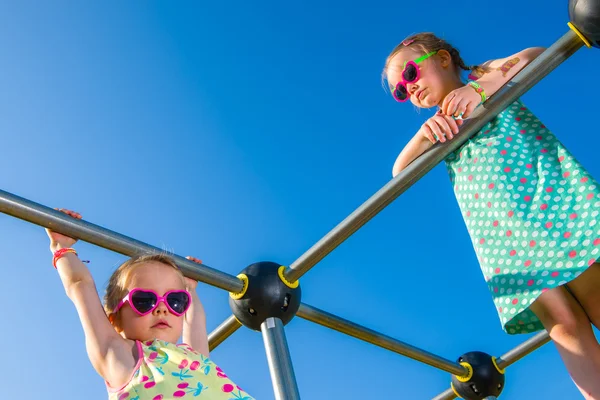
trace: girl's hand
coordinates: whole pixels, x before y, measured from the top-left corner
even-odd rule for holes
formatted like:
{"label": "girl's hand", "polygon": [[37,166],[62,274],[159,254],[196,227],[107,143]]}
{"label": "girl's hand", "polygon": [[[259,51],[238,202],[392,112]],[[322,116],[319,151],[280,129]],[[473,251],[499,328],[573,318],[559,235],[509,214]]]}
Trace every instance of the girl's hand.
{"label": "girl's hand", "polygon": [[432,143],[436,143],[437,141],[444,142],[453,138],[459,131],[459,127],[464,122],[461,120],[456,120],[450,116],[442,114],[439,110],[435,115],[428,119],[421,127],[417,133],[420,134]]}
{"label": "girl's hand", "polygon": [[[50,241],[50,248],[52,253],[61,248],[65,248],[72,247],[78,240],[50,230],[46,228],[46,232],[49,237]],[[82,217],[79,213],[69,210],[60,208],[62,209],[56,209],[72,217],[77,219],[81,219]]]}
{"label": "girl's hand", "polygon": [[481,102],[481,96],[471,86],[466,85],[449,93],[445,98],[440,109],[442,113],[448,116],[461,117],[464,119],[468,118],[473,111]]}
{"label": "girl's hand", "polygon": [[[184,277],[186,286],[188,290],[192,291],[196,289],[198,282],[194,280],[187,277]],[[187,255],[186,259],[199,264],[203,264],[201,260]]]}

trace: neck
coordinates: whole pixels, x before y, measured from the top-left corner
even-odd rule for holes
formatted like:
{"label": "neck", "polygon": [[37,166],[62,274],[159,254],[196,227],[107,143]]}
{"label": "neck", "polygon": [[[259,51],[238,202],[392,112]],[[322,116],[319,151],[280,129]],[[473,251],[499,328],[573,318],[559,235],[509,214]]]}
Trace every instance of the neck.
{"label": "neck", "polygon": [[448,81],[447,90],[448,88],[448,93],[461,87],[465,86],[465,83],[461,80],[459,76],[454,76]]}

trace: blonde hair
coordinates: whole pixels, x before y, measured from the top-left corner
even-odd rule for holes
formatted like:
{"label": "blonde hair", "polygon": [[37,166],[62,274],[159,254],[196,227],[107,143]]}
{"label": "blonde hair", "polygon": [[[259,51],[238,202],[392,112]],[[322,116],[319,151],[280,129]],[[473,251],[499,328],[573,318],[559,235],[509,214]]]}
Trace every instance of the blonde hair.
{"label": "blonde hair", "polygon": [[459,51],[454,47],[444,40],[429,32],[425,32],[409,36],[394,48],[387,58],[382,73],[382,83],[386,87],[385,83],[387,80],[387,72],[392,58],[394,57],[404,49],[409,47],[411,48],[420,50],[424,55],[434,51],[447,50],[450,55],[457,72],[461,69],[474,72],[480,74],[487,73],[488,69],[477,65],[471,66],[467,66],[461,57]]}
{"label": "blonde hair", "polygon": [[142,264],[150,262],[157,262],[172,267],[181,277],[183,283],[184,281],[184,275],[171,257],[165,254],[148,254],[134,257],[121,264],[113,273],[109,280],[104,297],[104,309],[106,314],[112,322],[112,315],[118,304],[128,292],[127,288],[130,282],[133,271]]}

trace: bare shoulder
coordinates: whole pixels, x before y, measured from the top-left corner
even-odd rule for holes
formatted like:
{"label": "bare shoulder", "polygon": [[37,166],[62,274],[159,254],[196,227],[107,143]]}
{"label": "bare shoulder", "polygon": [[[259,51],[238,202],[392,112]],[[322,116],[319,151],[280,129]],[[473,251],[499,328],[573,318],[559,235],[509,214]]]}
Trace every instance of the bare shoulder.
{"label": "bare shoulder", "polygon": [[119,337],[112,340],[108,346],[108,350],[105,356],[105,361],[102,370],[98,371],[105,381],[113,388],[121,388],[129,382],[138,366],[139,362],[143,356],[139,342]]}

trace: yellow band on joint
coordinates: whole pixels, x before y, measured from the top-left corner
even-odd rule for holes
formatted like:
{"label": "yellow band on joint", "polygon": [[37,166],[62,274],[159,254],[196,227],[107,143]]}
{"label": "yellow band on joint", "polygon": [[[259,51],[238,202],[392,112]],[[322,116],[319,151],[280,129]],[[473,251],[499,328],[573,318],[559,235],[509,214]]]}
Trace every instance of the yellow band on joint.
{"label": "yellow band on joint", "polygon": [[280,266],[278,270],[278,275],[284,284],[290,288],[294,289],[298,287],[299,283],[299,279],[294,282],[290,282],[286,279],[284,274],[286,266]]}
{"label": "yellow band on joint", "polygon": [[453,384],[453,382],[451,382],[451,388],[454,393],[455,394],[457,398],[461,398],[462,400],[462,398],[458,392],[456,390]]}
{"label": "yellow band on joint", "polygon": [[592,46],[591,44],[585,36],[579,31],[577,27],[575,27],[571,22],[567,22],[569,23],[567,24],[571,30],[573,30],[577,35],[585,44],[588,48],[591,48]]}
{"label": "yellow band on joint", "polygon": [[232,299],[237,300],[241,299],[243,297],[247,290],[249,285],[248,286],[249,281],[247,276],[244,274],[240,274],[236,276],[243,282],[243,287],[241,291],[236,293],[230,292],[229,294]]}
{"label": "yellow band on joint", "polygon": [[505,373],[505,369],[500,369],[498,365],[497,364],[496,357],[491,357],[493,363],[495,367],[499,373],[503,374]]}
{"label": "yellow band on joint", "polygon": [[470,380],[472,378],[473,374],[473,368],[469,363],[465,362],[460,362],[460,365],[464,366],[467,369],[468,373],[466,376],[460,376],[456,375],[456,378],[461,382],[466,382]]}

